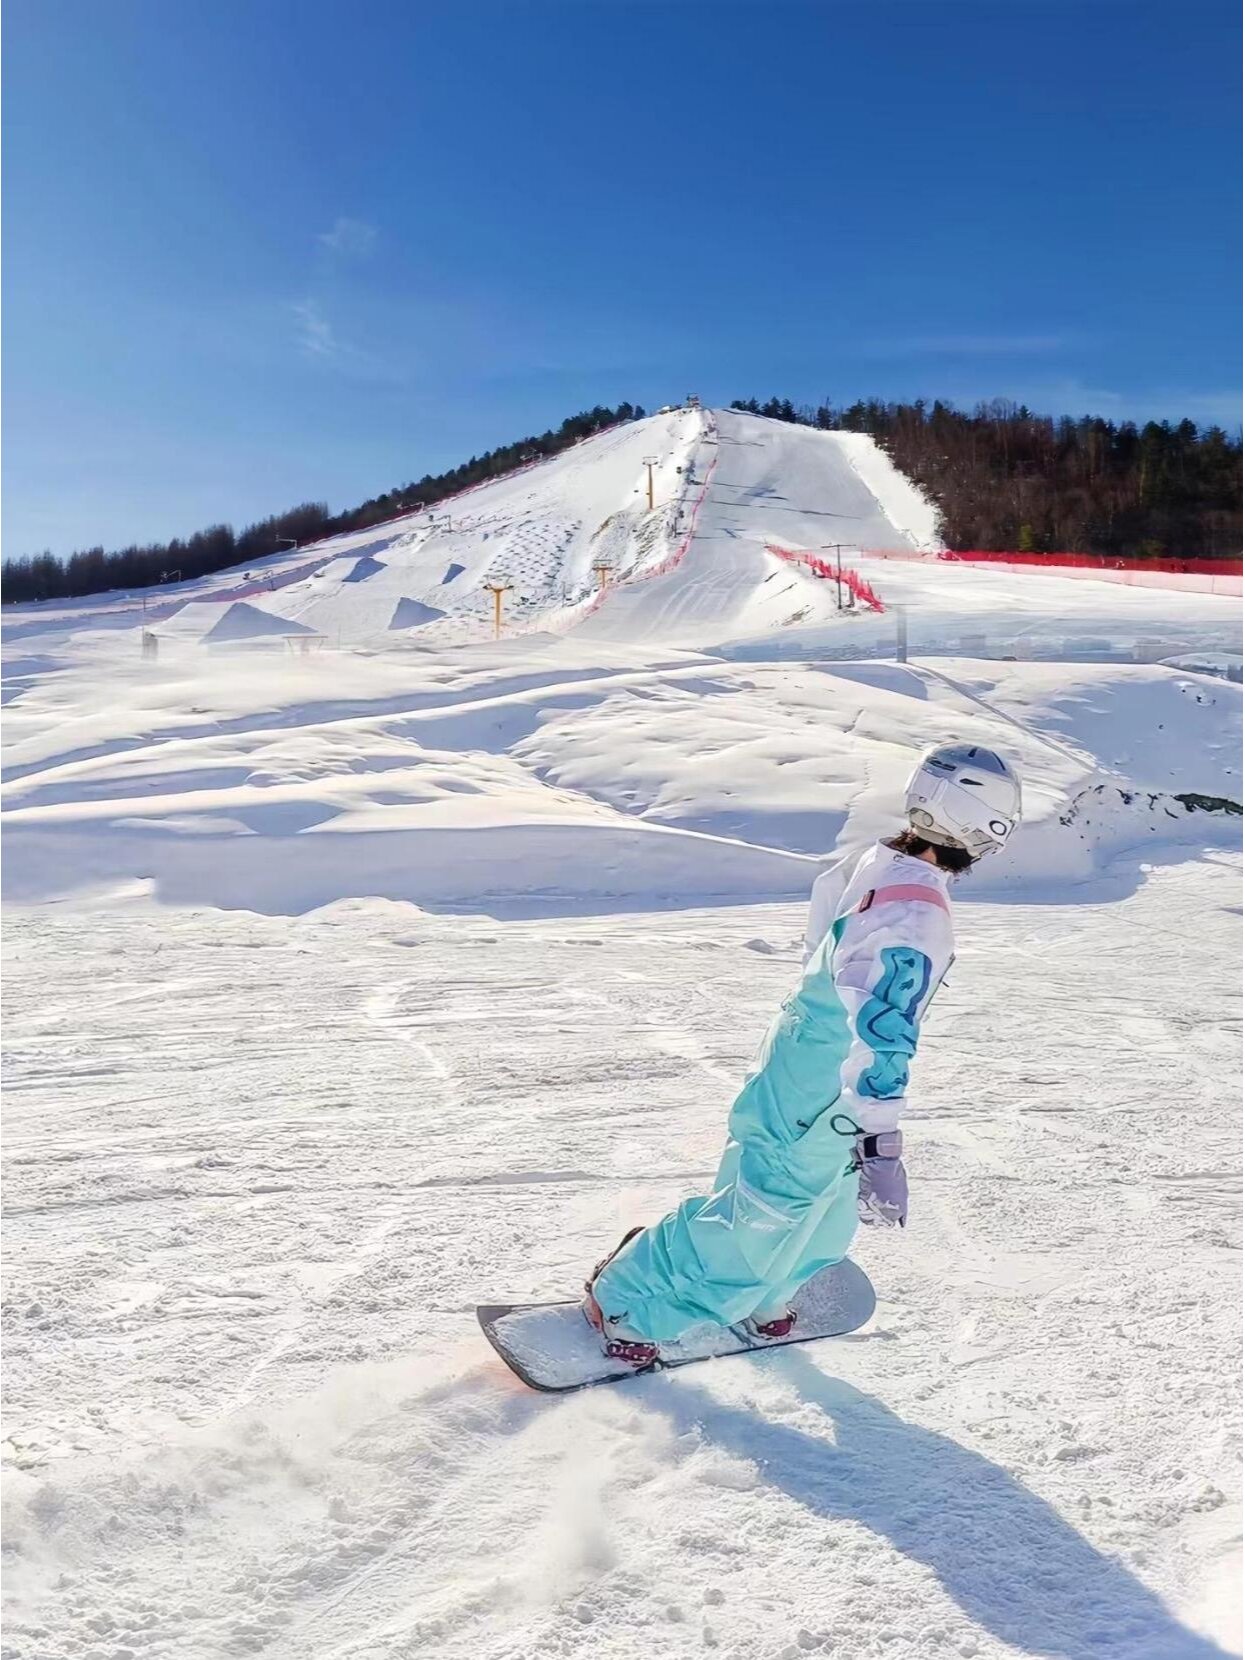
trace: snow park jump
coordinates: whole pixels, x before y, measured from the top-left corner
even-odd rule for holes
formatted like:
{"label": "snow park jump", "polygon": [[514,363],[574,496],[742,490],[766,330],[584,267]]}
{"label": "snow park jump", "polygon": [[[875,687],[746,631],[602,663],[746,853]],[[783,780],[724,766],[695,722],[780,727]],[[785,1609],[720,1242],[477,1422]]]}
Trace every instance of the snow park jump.
{"label": "snow park jump", "polygon": [[171,4],[12,0],[3,18],[7,253],[0,848],[3,1053],[0,1660],[1241,1660],[1242,631],[1239,280],[1222,232],[1239,218],[1239,19],[1224,2],[737,4]]}

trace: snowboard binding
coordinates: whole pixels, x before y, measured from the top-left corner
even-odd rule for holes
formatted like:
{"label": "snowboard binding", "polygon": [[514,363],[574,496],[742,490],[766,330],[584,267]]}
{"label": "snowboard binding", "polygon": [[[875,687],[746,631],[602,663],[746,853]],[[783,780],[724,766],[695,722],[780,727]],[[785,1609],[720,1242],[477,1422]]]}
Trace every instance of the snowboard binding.
{"label": "snowboard binding", "polygon": [[642,1227],[637,1226],[628,1231],[613,1251],[596,1264],[589,1278],[585,1283],[585,1296],[582,1306],[586,1320],[601,1336],[605,1353],[608,1358],[621,1361],[640,1370],[654,1365],[660,1357],[657,1344],[642,1339],[611,1335],[607,1328],[610,1323],[595,1296],[593,1288],[597,1279],[604,1268],[635,1236],[644,1231]]}
{"label": "snowboard binding", "polygon": [[789,1308],[784,1315],[767,1321],[758,1321],[750,1318],[744,1323],[748,1331],[752,1334],[771,1341],[789,1338],[797,1322],[798,1316],[795,1310]]}

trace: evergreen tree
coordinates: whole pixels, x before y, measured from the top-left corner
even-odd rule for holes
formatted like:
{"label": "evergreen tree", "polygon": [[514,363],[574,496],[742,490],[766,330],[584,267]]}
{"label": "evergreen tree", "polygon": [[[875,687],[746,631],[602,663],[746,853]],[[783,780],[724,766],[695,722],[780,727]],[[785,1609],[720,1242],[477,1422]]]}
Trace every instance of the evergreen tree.
{"label": "evergreen tree", "polygon": [[870,434],[941,508],[947,545],[960,549],[1088,552],[1105,556],[1153,555],[1156,547],[1183,557],[1240,557],[1242,442],[1214,426],[1201,432],[1191,420],[1115,424],[1098,417],[1052,419],[1002,399],[980,405],[969,414],[941,400],[904,405],[864,399],[838,410],[828,403],[786,414],[790,402],[774,398],[759,407],[755,399],[735,400],[733,407],[816,426]]}

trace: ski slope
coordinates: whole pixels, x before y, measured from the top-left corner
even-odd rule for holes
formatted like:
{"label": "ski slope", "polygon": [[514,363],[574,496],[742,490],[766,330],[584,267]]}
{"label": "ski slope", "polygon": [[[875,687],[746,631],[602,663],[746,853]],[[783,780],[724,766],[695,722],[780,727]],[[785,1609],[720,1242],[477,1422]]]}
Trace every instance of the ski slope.
{"label": "ski slope", "polygon": [[[507,613],[521,629],[592,597],[600,584],[592,566],[604,560],[618,576],[636,574],[668,551],[673,515],[686,490],[685,468],[704,430],[700,411],[682,410],[609,429],[553,457],[372,530],[350,533],[204,579],[143,595],[116,595],[11,609],[8,639],[76,630],[151,627],[162,639],[201,639],[239,602],[323,634],[336,645],[389,644],[413,630],[400,619],[403,603],[432,609],[452,619],[451,640],[472,639],[492,621],[492,603],[482,584],[497,577],[511,583]],[[648,510],[646,457],[650,457],[656,506]],[[193,606],[190,630],[182,617]]]}
{"label": "ski slope", "polygon": [[[1150,660],[1188,650],[1240,656],[1239,604],[1223,598],[852,554],[889,606],[906,606],[912,661],[894,662],[894,616],[839,615],[831,586],[773,559],[765,542],[913,553],[937,543],[931,509],[869,442],[723,411],[680,410],[620,428],[427,514],[186,586],[156,607],[126,594],[5,613],[5,1660],[337,1660],[685,1656],[923,1660],[1216,1660],[1239,1651],[1240,685]],[[797,972],[806,896],[824,862],[891,831],[904,779],[921,747],[954,735],[1006,749],[1025,775],[1026,823],[1005,854],[957,884],[957,967],[933,1007],[913,1074],[911,1227],[857,1246],[881,1297],[876,1319],[852,1339],[694,1368],[556,1401],[524,1393],[482,1342],[471,1312],[478,1301],[566,1296],[627,1225],[653,1219],[708,1178],[748,1060]],[[512,580],[507,637],[493,642],[486,578]]]}
{"label": "ski slope", "polygon": [[[1171,655],[1187,650],[1240,652],[1240,603],[1232,598],[1117,585],[1007,569],[881,559],[878,553],[912,554],[940,547],[935,510],[865,434],[820,432],[735,411],[682,409],[607,430],[557,456],[385,526],[346,535],[168,590],[9,608],[5,639],[46,652],[59,640],[115,633],[120,654],[135,648],[128,635],[148,626],[168,651],[259,638],[252,613],[271,616],[272,644],[296,624],[336,648],[388,649],[406,643],[443,647],[492,637],[493,600],[484,583],[505,581],[505,636],[576,633],[601,641],[735,649],[765,655],[890,655],[894,647],[895,616],[842,615],[833,586],[768,554],[766,543],[824,551],[838,545],[890,605],[907,609],[912,648],[941,653],[968,639],[975,654],[1049,657]],[[653,508],[649,510],[647,459],[653,460]],[[604,598],[597,567],[609,570]]]}
{"label": "ski slope", "polygon": [[[824,433],[725,410],[712,415],[696,460],[709,482],[686,555],[676,570],[655,579],[625,585],[581,628],[595,636],[619,639],[705,639],[750,623],[776,628],[805,608],[828,619],[834,614],[834,596],[827,586],[790,571],[765,551],[766,540],[788,540],[797,546],[820,547],[827,543],[908,552],[938,546],[936,514],[868,439],[854,434]],[[857,466],[862,453],[872,456],[875,489],[870,489]]]}

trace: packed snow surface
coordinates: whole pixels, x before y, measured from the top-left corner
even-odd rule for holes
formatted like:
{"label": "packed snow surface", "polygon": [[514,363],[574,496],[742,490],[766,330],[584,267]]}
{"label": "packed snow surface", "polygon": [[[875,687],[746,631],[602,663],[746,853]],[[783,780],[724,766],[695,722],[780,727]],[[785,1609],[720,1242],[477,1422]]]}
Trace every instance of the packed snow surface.
{"label": "packed snow surface", "polygon": [[[427,513],[147,598],[117,594],[9,612],[5,654],[6,1128],[6,1660],[642,1657],[1205,1660],[1238,1653],[1240,687],[1178,663],[1239,662],[1239,604],[1217,597],[959,567],[913,558],[938,540],[932,509],[869,442],[720,411],[681,410],[631,424]],[[1026,823],[1009,852],[957,884],[958,959],[926,1022],[906,1129],[913,1198],[909,1229],[857,1241],[880,1307],[858,1334],[552,1398],[525,1392],[482,1340],[476,1303],[566,1298],[627,1226],[656,1218],[712,1175],[731,1098],[797,969],[808,887],[827,859],[892,831],[904,778],[922,746],[954,735],[1005,749],[1025,775]],[[838,614],[833,586],[768,555],[764,545],[846,546],[891,609],[878,618]],[[508,636],[493,643],[487,581],[506,579]],[[904,607],[913,662],[895,662],[895,608]]]}

